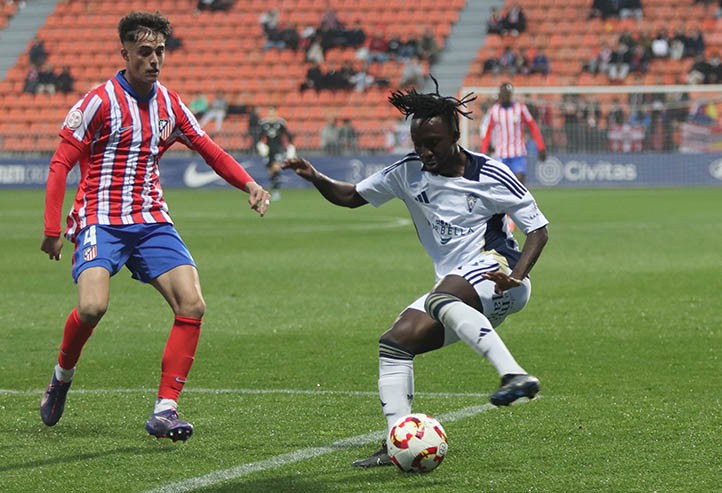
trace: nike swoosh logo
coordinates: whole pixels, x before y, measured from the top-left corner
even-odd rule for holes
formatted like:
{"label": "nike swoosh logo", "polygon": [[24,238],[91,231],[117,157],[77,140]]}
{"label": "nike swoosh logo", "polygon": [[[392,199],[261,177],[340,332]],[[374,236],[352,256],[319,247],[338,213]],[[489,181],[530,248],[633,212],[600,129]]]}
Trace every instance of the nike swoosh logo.
{"label": "nike swoosh logo", "polygon": [[122,133],[133,128],[133,127],[131,124],[130,126],[122,127],[118,130],[118,133]]}
{"label": "nike swoosh logo", "polygon": [[175,377],[175,381],[179,383],[184,384],[186,383],[186,380],[182,379],[179,377]]}
{"label": "nike swoosh logo", "polygon": [[196,162],[192,162],[186,169],[183,177],[185,185],[191,188],[199,188],[218,181],[223,179],[213,171],[198,171]]}

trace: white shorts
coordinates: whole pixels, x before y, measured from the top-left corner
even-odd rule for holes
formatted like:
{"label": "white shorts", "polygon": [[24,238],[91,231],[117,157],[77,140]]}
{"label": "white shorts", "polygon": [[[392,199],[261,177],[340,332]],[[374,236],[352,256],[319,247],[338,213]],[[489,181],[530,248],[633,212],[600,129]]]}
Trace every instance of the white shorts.
{"label": "white shorts", "polygon": [[[531,293],[531,283],[529,278],[525,278],[520,286],[508,290],[500,294],[495,293],[495,283],[482,277],[483,273],[501,270],[508,273],[509,269],[504,258],[494,253],[482,253],[474,260],[457,268],[448,274],[458,275],[465,278],[475,289],[481,301],[484,314],[495,328],[501,324],[507,316],[523,309],[528,303]],[[406,308],[424,311],[424,303],[429,293],[425,293]],[[453,330],[445,329],[445,346],[457,341],[458,337]]]}

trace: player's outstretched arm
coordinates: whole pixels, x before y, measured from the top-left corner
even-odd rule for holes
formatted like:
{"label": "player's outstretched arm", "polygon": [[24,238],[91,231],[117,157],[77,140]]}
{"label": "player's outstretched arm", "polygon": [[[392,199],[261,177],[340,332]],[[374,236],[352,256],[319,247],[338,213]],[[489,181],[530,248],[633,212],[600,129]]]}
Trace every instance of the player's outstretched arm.
{"label": "player's outstretched arm", "polygon": [[283,169],[291,169],[300,177],[312,183],[327,200],[336,205],[352,208],[358,207],[368,203],[356,190],[354,185],[350,183],[334,180],[321,173],[312,166],[311,163],[304,159],[296,157],[296,158],[287,159],[282,166]]}

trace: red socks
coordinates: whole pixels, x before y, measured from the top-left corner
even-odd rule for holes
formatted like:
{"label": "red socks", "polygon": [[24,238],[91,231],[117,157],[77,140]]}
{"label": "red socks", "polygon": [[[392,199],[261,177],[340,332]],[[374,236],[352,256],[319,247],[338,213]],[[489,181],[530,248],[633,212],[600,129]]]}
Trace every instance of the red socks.
{"label": "red socks", "polygon": [[83,323],[79,318],[77,312],[77,307],[70,314],[65,324],[63,337],[58,358],[58,363],[61,368],[69,370],[75,367],[85,344],[92,333],[94,328]]}
{"label": "red socks", "polygon": [[159,398],[177,401],[192,365],[200,333],[201,320],[187,317],[176,316],[165,349],[162,361],[160,386],[158,394]]}

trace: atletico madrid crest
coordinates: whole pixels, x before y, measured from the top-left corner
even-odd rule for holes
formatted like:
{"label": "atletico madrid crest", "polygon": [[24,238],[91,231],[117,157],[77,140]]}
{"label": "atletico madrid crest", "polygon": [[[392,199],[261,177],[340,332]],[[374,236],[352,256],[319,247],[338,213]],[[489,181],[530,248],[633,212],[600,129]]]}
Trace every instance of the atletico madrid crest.
{"label": "atletico madrid crest", "polygon": [[97,255],[97,245],[93,245],[88,247],[84,248],[83,253],[83,258],[85,261],[89,261],[94,259]]}
{"label": "atletico madrid crest", "polygon": [[173,130],[168,119],[160,119],[159,122],[159,126],[158,128],[160,140],[167,141],[170,136]]}

